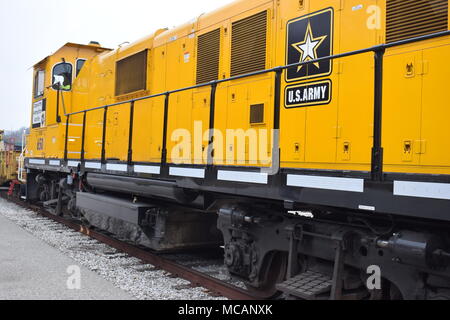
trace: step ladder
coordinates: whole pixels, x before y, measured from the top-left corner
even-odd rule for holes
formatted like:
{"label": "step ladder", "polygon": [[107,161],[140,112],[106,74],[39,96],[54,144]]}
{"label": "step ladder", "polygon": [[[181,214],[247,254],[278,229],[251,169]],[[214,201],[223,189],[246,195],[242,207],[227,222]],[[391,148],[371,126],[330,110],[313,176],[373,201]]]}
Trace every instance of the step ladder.
{"label": "step ladder", "polygon": [[318,272],[311,271],[307,271],[288,280],[276,286],[278,290],[282,292],[289,296],[302,299],[309,300],[328,300],[330,297],[330,293],[333,285],[331,277]]}
{"label": "step ladder", "polygon": [[[290,235],[290,241],[287,278],[286,281],[277,285],[277,289],[286,295],[291,297],[309,300],[338,300],[343,298],[343,277],[345,254],[346,251],[345,244],[346,231],[337,233],[332,236],[328,236],[305,232],[302,225],[293,225],[286,229]],[[332,276],[313,270],[307,270],[301,273],[298,266],[297,257],[299,245],[304,239],[304,236],[328,238],[334,243],[336,251],[335,255],[333,272]]]}

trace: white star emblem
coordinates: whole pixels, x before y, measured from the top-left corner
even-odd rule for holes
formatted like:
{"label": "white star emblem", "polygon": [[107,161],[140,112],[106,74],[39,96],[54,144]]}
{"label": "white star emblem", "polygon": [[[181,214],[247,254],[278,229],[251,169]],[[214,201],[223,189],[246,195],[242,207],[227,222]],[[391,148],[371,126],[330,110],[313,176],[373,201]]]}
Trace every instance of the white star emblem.
{"label": "white star emblem", "polygon": [[[310,23],[308,23],[307,31],[306,32],[304,41],[297,43],[291,45],[301,54],[299,62],[304,62],[314,60],[318,58],[317,49],[327,37],[326,35],[320,37],[314,38]],[[319,63],[314,63],[312,64],[318,68],[320,68]],[[298,67],[297,72],[298,72],[302,69],[303,65]]]}

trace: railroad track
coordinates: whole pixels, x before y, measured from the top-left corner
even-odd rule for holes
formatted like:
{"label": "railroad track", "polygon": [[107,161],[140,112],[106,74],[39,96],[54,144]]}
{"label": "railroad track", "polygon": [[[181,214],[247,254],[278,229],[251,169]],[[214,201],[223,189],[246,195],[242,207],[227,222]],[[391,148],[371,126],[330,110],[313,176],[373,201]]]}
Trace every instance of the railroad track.
{"label": "railroad track", "polygon": [[122,241],[114,238],[102,232],[91,229],[73,220],[69,220],[55,215],[41,207],[24,202],[17,199],[8,197],[5,192],[0,192],[0,197],[21,207],[30,210],[43,217],[47,218],[98,241],[130,256],[152,265],[169,273],[176,277],[189,281],[193,287],[202,287],[209,290],[213,294],[225,297],[232,300],[256,300],[256,298],[246,291],[229,283],[225,282],[176,262],[161,255]]}

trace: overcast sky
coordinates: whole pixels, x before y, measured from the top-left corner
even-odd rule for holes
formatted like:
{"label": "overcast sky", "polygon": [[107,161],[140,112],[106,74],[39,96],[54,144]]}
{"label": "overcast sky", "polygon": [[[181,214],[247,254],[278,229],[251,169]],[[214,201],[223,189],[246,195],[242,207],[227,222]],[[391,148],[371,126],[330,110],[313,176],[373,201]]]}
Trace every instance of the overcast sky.
{"label": "overcast sky", "polygon": [[234,1],[230,0],[197,0],[193,1],[175,0],[154,1],[150,0],[79,0],[75,1],[53,0],[0,0],[0,120],[0,129],[16,129],[30,124],[32,80],[32,66],[67,42],[73,42],[86,44],[92,40],[98,41],[105,47],[114,48],[126,41],[131,42],[150,34],[157,29],[165,27],[173,27],[193,19],[202,13],[211,11]]}

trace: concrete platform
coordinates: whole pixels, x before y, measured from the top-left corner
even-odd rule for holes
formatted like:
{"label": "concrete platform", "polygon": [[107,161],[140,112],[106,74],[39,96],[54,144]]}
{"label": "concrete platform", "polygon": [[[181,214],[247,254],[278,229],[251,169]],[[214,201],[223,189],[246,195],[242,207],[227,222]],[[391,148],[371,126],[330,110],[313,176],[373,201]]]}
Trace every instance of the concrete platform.
{"label": "concrete platform", "polygon": [[81,272],[81,289],[69,289],[67,283],[70,276],[67,272],[68,268],[77,265],[73,260],[65,256],[60,252],[25,231],[4,217],[0,216],[0,300],[127,300],[134,299],[128,293],[117,288],[96,274],[84,268],[80,268]]}

